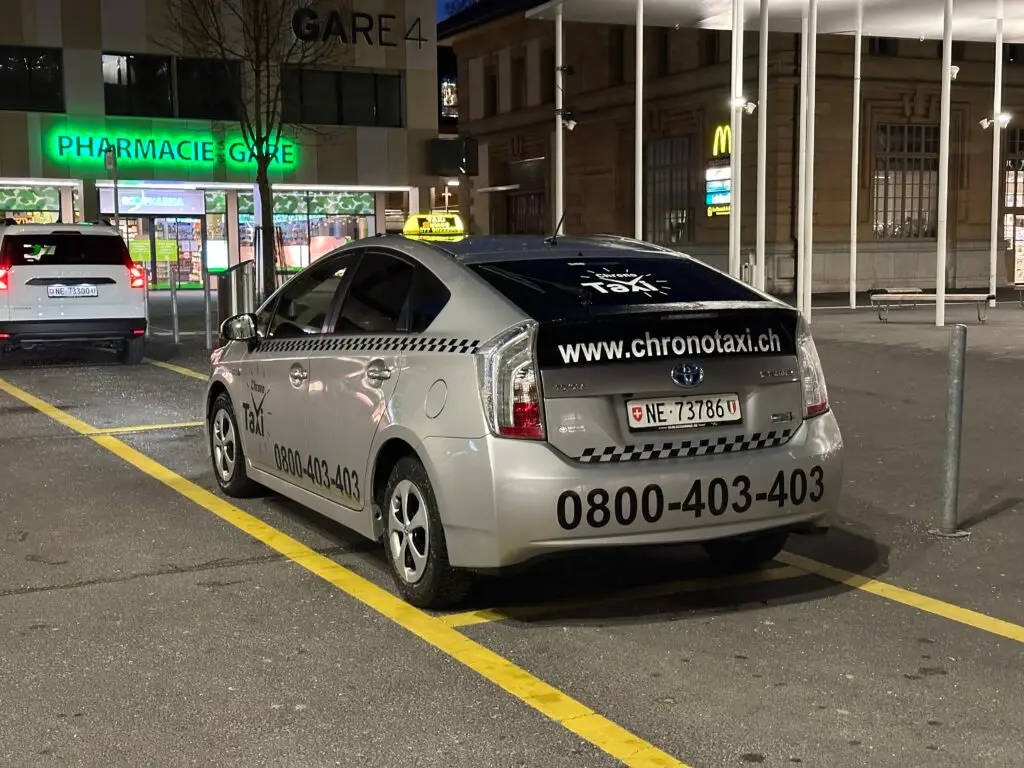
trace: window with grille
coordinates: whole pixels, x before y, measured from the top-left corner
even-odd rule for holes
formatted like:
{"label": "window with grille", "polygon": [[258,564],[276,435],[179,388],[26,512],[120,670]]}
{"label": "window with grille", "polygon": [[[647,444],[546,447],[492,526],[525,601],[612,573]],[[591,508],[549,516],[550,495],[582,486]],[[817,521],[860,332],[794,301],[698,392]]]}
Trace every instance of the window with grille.
{"label": "window with grille", "polygon": [[1020,253],[1024,258],[1024,128],[1015,127],[1005,130],[1004,182],[1003,191],[1003,235],[1005,247],[1016,255]]}
{"label": "window with grille", "polygon": [[882,239],[907,239],[934,238],[936,233],[938,198],[939,152],[939,127],[934,125],[878,125],[875,134],[875,165],[873,187],[873,220],[875,236]]}
{"label": "window with grille", "polygon": [[645,240],[662,245],[671,245],[689,241],[692,236],[691,180],[693,136],[685,136],[648,141],[644,148],[645,154],[643,186]]}

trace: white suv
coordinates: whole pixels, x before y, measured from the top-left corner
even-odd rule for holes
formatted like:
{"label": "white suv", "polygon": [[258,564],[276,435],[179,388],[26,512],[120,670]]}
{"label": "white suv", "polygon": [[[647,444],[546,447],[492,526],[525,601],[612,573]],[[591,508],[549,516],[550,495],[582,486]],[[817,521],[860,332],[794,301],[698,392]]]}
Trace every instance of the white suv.
{"label": "white suv", "polygon": [[133,263],[124,240],[115,228],[100,224],[17,224],[7,219],[0,231],[0,356],[7,351],[57,345],[86,344],[116,348],[121,363],[138,364],[143,360],[147,321],[146,274],[144,268]]}

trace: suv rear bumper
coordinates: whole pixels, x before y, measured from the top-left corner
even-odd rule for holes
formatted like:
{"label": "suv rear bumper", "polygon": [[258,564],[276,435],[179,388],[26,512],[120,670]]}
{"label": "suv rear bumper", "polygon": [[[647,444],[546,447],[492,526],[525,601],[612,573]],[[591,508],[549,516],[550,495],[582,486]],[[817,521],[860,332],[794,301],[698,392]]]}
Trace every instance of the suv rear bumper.
{"label": "suv rear bumper", "polygon": [[144,334],[147,327],[146,318],[115,318],[111,319],[24,321],[0,321],[0,345],[47,344],[57,344],[65,342],[105,342],[120,341]]}

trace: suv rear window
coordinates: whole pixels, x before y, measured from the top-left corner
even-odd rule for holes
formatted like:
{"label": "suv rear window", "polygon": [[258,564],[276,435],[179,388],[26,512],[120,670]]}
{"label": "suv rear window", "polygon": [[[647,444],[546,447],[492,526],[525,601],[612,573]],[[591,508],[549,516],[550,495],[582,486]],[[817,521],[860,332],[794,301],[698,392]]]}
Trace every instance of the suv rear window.
{"label": "suv rear window", "polygon": [[577,320],[598,314],[640,311],[674,304],[708,301],[760,301],[761,297],[750,289],[689,258],[670,256],[641,256],[621,257],[580,253],[576,259],[527,259],[468,264],[470,268],[526,313],[538,321]]}
{"label": "suv rear window", "polygon": [[108,235],[97,235],[68,232],[33,235],[11,235],[3,237],[0,264],[11,266],[38,265],[45,266],[92,265],[118,266],[131,264],[131,259],[124,241],[119,237]]}

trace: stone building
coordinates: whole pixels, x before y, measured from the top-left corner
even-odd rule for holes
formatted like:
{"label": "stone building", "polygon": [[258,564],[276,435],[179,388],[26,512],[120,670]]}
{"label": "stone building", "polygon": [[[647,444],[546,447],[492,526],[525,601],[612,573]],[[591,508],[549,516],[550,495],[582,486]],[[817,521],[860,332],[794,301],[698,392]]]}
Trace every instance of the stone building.
{"label": "stone building", "polygon": [[[480,175],[463,183],[463,216],[481,233],[553,232],[558,212],[553,211],[551,166],[554,131],[554,25],[526,17],[536,1],[477,3],[438,27],[439,45],[451,45],[459,61],[460,131],[478,140]],[[941,42],[865,37],[863,55],[858,225],[858,290],[892,286],[935,286]],[[722,267],[727,265],[728,215],[709,205],[707,174],[724,148],[723,126],[729,126],[730,31],[654,28],[645,29],[643,221],[645,239],[675,247]],[[633,168],[635,28],[565,22],[565,105],[576,125],[565,133],[565,227],[568,232],[633,234]],[[952,59],[959,69],[952,91],[948,285],[979,288],[988,285],[992,134],[978,123],[992,114],[994,45],[956,42]],[[846,291],[849,278],[853,37],[818,35],[814,231],[814,291]],[[792,291],[796,240],[800,51],[800,35],[772,33],[769,40],[766,248],[767,288],[783,292]],[[1012,279],[1014,249],[1024,250],[1024,112],[1004,130],[1000,209],[1000,284]],[[753,252],[755,232],[757,113],[746,116],[742,136],[742,235],[744,255]],[[1013,115],[1024,103],[1024,44],[1005,44],[1003,110]],[[758,32],[747,32],[744,43],[746,98],[757,100]]]}

